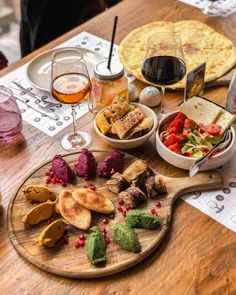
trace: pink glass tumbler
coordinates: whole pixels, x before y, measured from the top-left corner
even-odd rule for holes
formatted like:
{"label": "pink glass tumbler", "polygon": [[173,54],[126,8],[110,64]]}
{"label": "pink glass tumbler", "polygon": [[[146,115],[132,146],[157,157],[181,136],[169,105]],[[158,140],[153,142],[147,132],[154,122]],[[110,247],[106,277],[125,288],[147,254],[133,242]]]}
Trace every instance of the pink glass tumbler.
{"label": "pink glass tumbler", "polygon": [[9,142],[13,141],[15,139],[21,134],[22,128],[22,119],[19,108],[11,91],[11,90],[3,86],[0,86],[0,141]]}

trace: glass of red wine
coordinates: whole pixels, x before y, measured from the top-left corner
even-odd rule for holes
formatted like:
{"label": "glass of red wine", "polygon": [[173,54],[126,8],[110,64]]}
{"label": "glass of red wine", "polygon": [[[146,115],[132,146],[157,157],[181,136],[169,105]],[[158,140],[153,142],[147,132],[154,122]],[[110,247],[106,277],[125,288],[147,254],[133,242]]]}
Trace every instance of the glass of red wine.
{"label": "glass of red wine", "polygon": [[161,107],[160,111],[161,115],[165,115],[165,105],[164,101],[165,91],[165,86],[174,84],[182,80],[186,73],[186,66],[184,61],[180,38],[172,32],[163,32],[150,36],[148,40],[146,49],[145,58],[142,68],[142,74],[147,81],[153,84],[161,87],[162,93]]}

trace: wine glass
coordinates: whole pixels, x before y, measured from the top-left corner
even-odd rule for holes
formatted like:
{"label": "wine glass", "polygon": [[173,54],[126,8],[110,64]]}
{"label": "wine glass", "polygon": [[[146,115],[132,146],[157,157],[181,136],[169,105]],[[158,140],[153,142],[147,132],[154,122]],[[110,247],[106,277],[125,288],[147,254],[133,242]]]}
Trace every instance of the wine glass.
{"label": "wine glass", "polygon": [[75,107],[77,103],[82,102],[89,98],[91,91],[91,84],[86,65],[83,59],[83,55],[81,49],[69,47],[56,50],[52,55],[51,74],[51,93],[54,98],[58,101],[65,104],[70,104],[71,106],[73,122],[73,131],[65,134],[61,140],[61,145],[64,149],[69,151],[78,150],[82,148],[90,146],[92,141],[90,136],[87,132],[81,131],[77,131],[76,122],[76,116]]}
{"label": "wine glass", "polygon": [[183,56],[180,39],[172,32],[162,32],[150,36],[148,40],[145,55],[145,59],[142,68],[142,74],[147,81],[153,84],[160,86],[162,91],[161,109],[160,110],[161,115],[165,115],[164,105],[165,86],[174,84],[180,81],[185,76],[186,72],[186,66],[184,61]]}

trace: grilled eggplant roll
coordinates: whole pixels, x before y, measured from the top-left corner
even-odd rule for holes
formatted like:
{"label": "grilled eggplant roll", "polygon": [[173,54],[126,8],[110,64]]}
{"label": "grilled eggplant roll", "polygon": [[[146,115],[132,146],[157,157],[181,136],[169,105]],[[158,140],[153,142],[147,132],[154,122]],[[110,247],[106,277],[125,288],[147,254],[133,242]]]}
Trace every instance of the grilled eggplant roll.
{"label": "grilled eggplant roll", "polygon": [[163,178],[161,175],[156,175],[155,178],[155,190],[160,194],[166,194],[167,192],[167,188]]}
{"label": "grilled eggplant roll", "polygon": [[151,176],[147,178],[145,182],[145,190],[147,194],[148,197],[151,198],[155,197],[158,194],[155,188],[155,180],[154,176]]}
{"label": "grilled eggplant roll", "polygon": [[119,193],[119,198],[123,200],[125,204],[125,205],[129,205],[133,208],[134,208],[143,203],[147,201],[147,197],[139,188],[131,186],[132,187],[128,187],[126,190]]}
{"label": "grilled eggplant roll", "polygon": [[117,172],[111,176],[111,179],[106,182],[106,183],[108,190],[116,194],[119,194],[120,192],[125,190],[129,185],[129,184],[120,173]]}
{"label": "grilled eggplant roll", "polygon": [[127,181],[129,183],[131,183],[141,175],[145,172],[148,171],[148,166],[144,161],[140,160],[137,160],[134,162],[124,171],[123,176]]}

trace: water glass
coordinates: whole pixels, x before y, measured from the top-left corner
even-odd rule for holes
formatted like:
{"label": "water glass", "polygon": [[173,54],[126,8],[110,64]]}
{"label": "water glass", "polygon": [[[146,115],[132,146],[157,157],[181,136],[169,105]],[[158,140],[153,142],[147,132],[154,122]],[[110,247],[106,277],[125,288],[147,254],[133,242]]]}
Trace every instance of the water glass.
{"label": "water glass", "polygon": [[0,141],[6,142],[10,142],[14,140],[21,134],[22,128],[22,119],[20,111],[11,90],[3,86],[0,86]]}

